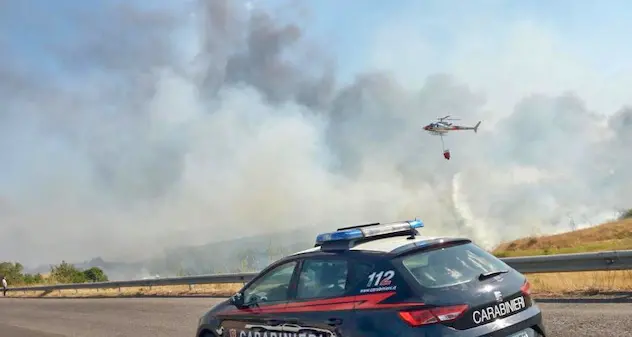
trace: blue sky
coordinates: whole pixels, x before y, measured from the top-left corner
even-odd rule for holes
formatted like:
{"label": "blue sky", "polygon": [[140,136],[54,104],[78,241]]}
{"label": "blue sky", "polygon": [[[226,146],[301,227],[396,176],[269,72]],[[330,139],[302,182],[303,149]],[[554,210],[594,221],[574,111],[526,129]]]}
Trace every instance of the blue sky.
{"label": "blue sky", "polygon": [[[632,3],[621,0],[605,1],[568,0],[552,1],[541,0],[525,1],[506,1],[494,0],[472,1],[444,0],[427,1],[415,0],[389,1],[370,0],[360,1],[319,0],[299,2],[311,12],[307,35],[325,43],[335,55],[343,77],[348,79],[355,73],[372,67],[370,56],[375,46],[376,35],[386,27],[404,23],[431,44],[432,57],[424,60],[429,72],[446,69],[445,62],[458,47],[459,39],[466,35],[476,35],[489,40],[492,46],[497,42],[496,48],[502,48],[499,43],[508,36],[511,26],[520,22],[530,22],[550,35],[560,47],[580,59],[587,66],[616,72],[623,66],[628,66],[632,50],[625,41],[632,31],[632,23],[628,14],[632,8]],[[278,4],[278,1],[265,1],[265,4]],[[401,50],[402,55],[406,54],[407,50]]]}
{"label": "blue sky", "polygon": [[[310,11],[307,34],[330,47],[343,71],[349,75],[365,67],[376,32],[386,25],[397,21],[416,22],[415,27],[432,42],[434,48],[442,54],[449,54],[454,46],[456,36],[464,32],[453,29],[471,23],[466,27],[494,36],[502,34],[503,27],[514,20],[531,20],[549,28],[563,40],[580,42],[585,41],[584,47],[591,52],[588,56],[595,65],[607,67],[613,63],[605,58],[623,59],[629,57],[629,49],[622,40],[631,33],[632,23],[627,16],[632,7],[632,3],[621,0],[601,1],[547,1],[543,0],[523,1],[505,1],[495,0],[473,1],[441,0],[430,1],[412,0],[391,1],[369,0],[359,1],[313,0],[297,2]],[[13,1],[1,16],[0,25],[5,36],[19,52],[18,57],[25,63],[35,57],[39,66],[46,66],[48,59],[40,47],[60,39],[72,39],[74,27],[70,27],[65,23],[68,13],[86,10],[96,13],[107,1],[62,0],[53,2],[42,0]],[[145,0],[133,2],[142,6],[151,7],[170,2]],[[256,5],[277,6],[286,1],[255,0]],[[608,53],[607,48],[618,44],[618,48],[625,48],[622,52]]]}

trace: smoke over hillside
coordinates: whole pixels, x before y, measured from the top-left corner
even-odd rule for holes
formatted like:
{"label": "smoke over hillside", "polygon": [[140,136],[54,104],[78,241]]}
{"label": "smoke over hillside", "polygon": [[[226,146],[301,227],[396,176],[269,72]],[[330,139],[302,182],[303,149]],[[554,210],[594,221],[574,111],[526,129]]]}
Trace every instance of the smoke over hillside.
{"label": "smoke over hillside", "polygon": [[[560,91],[550,96],[534,92],[511,102],[512,110],[490,112],[491,101],[504,103],[508,96],[474,90],[457,75],[432,74],[416,83],[403,79],[397,71],[367,69],[348,83],[341,82],[335,63],[336,51],[318,47],[304,36],[309,29],[298,15],[289,22],[256,7],[251,10],[238,1],[218,0],[171,8],[141,9],[131,1],[102,3],[58,10],[64,17],[46,15],[17,3],[5,4],[0,18],[32,39],[17,41],[6,33],[0,36],[0,241],[4,257],[30,264],[84,259],[95,256],[126,259],[144,258],[170,247],[286,230],[298,226],[322,225],[324,229],[357,223],[422,217],[428,234],[467,234],[485,245],[542,230],[554,230],[553,224],[567,221],[567,215],[593,217],[632,205],[631,137],[632,110],[624,107],[617,111],[592,111],[579,96]],[[442,159],[440,138],[426,135],[420,127],[441,115],[457,115],[465,125],[484,120],[477,134],[469,132],[447,136],[446,144],[454,153],[451,161]],[[24,18],[23,22],[11,21],[9,17]]]}

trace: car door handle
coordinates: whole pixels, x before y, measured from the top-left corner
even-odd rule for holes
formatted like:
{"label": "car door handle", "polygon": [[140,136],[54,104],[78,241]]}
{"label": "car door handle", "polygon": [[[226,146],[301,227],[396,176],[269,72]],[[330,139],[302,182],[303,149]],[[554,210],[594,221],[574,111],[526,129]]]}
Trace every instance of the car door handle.
{"label": "car door handle", "polygon": [[283,322],[282,320],[274,319],[268,319],[264,322],[268,325],[273,325],[273,326],[282,324]]}
{"label": "car door handle", "polygon": [[326,324],[331,325],[329,326],[334,326],[341,325],[343,321],[342,319],[338,318],[328,318],[330,319],[326,320]]}

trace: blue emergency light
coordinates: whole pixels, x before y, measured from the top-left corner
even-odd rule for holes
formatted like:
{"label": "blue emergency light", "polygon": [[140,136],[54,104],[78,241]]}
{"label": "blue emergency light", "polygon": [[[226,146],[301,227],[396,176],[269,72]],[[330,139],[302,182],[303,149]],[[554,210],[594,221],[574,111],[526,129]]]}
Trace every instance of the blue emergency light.
{"label": "blue emergency light", "polygon": [[421,220],[414,220],[384,224],[373,224],[365,226],[352,227],[347,229],[343,229],[333,232],[319,234],[316,239],[316,246],[318,246],[328,242],[347,241],[378,236],[388,234],[409,232],[416,229],[424,226]]}

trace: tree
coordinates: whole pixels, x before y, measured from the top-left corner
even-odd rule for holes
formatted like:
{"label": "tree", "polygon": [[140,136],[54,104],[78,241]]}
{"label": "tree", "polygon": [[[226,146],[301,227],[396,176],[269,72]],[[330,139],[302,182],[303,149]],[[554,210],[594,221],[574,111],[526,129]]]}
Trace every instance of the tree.
{"label": "tree", "polygon": [[59,283],[82,283],[86,282],[85,274],[75,267],[74,265],[66,263],[64,260],[62,263],[56,266],[51,266],[51,276],[53,280]]}
{"label": "tree", "polygon": [[104,282],[108,281],[108,278],[104,271],[98,267],[93,267],[91,268],[83,271],[83,274],[86,281],[91,282]]}
{"label": "tree", "polygon": [[23,267],[20,263],[4,262],[0,262],[0,277],[2,276],[6,277],[8,284],[19,284],[23,283]]}
{"label": "tree", "polygon": [[627,211],[623,211],[621,215],[620,216],[620,220],[627,219],[628,219],[632,218],[632,209],[628,209]]}
{"label": "tree", "polygon": [[77,268],[73,265],[62,261],[60,265],[52,266],[50,276],[47,280],[40,273],[32,274],[23,273],[24,268],[20,263],[6,262],[0,262],[0,277],[5,276],[8,283],[14,286],[25,285],[36,285],[46,283],[74,283],[97,282],[107,282],[108,278],[104,271],[98,267],[93,267],[83,271]]}
{"label": "tree", "polygon": [[44,279],[40,273],[38,273],[33,275],[31,274],[26,274],[23,276],[23,280],[24,284],[29,285],[33,285],[40,284],[44,283]]}
{"label": "tree", "polygon": [[261,254],[252,248],[248,248],[239,252],[238,252],[237,256],[239,260],[240,264],[239,272],[247,272],[256,270],[257,256]]}

